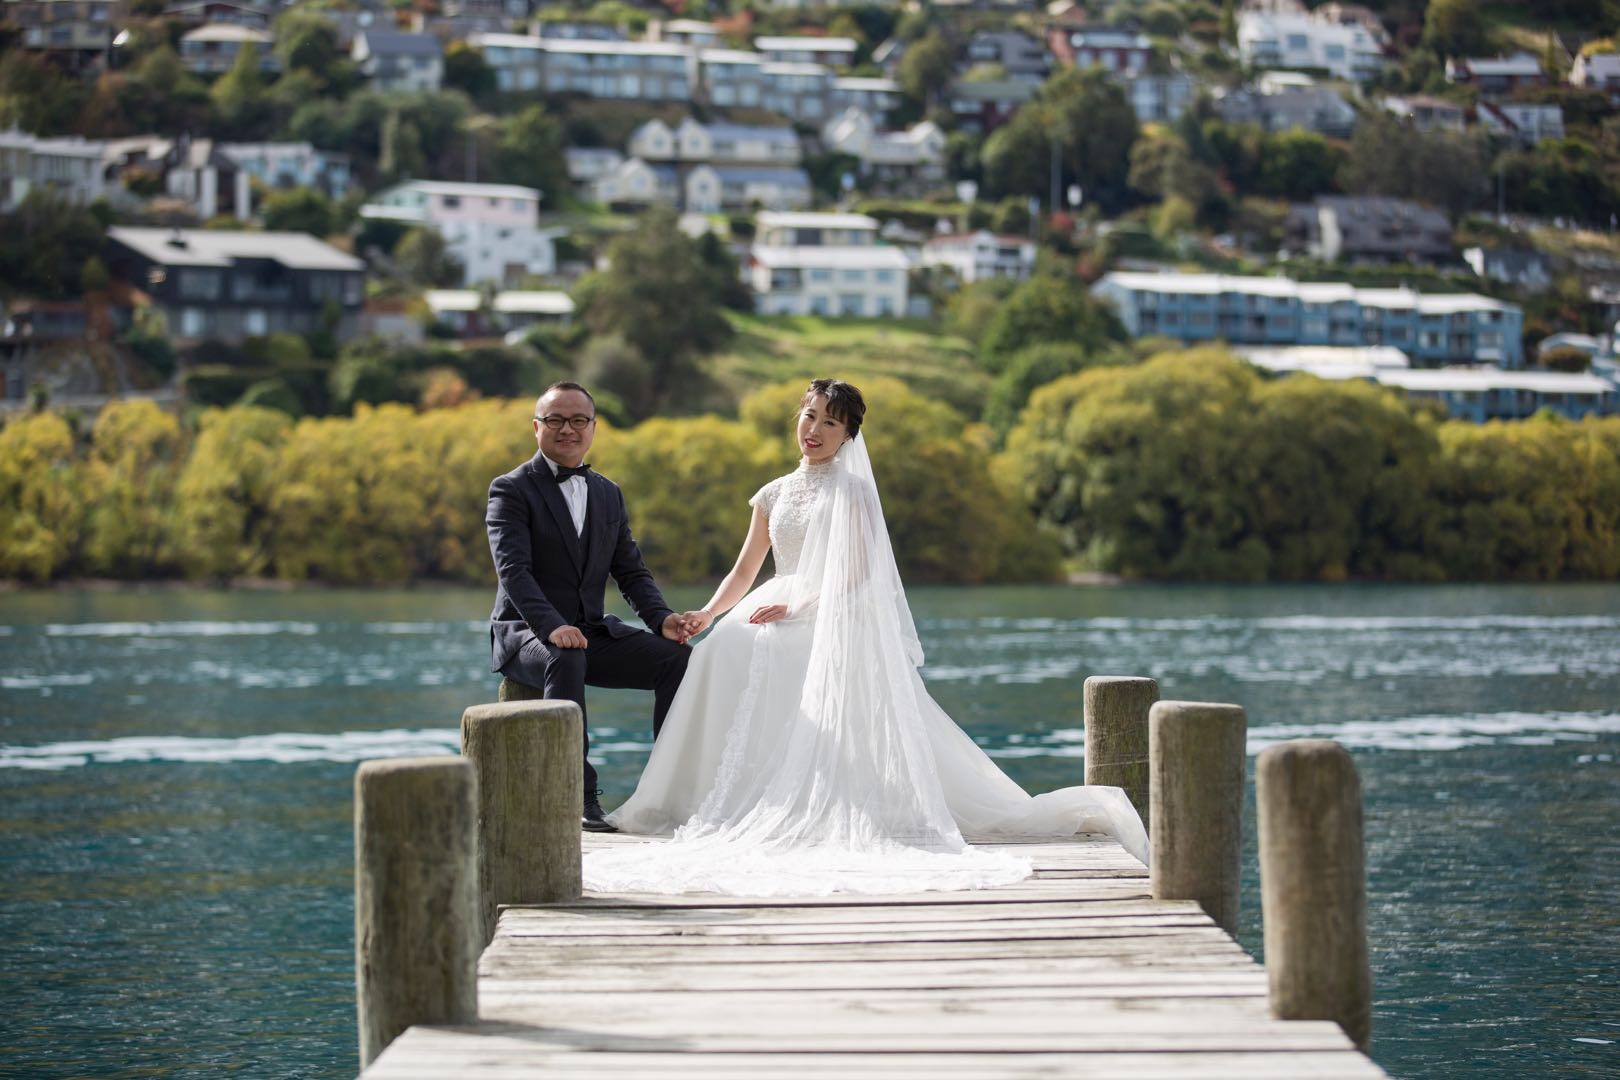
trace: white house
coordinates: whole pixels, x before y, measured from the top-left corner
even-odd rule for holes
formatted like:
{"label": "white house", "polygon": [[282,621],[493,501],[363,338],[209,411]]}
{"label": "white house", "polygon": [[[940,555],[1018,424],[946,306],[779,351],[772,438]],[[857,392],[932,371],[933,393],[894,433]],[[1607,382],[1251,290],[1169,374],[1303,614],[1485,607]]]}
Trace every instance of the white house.
{"label": "white house", "polygon": [[503,283],[529,275],[548,275],[555,272],[555,239],[562,231],[538,226],[540,191],[515,185],[465,183],[411,180],[385,189],[359,210],[363,218],[389,220],[431,227],[445,239],[448,254],[464,267],[464,284],[473,285],[485,282]]}
{"label": "white house", "polygon": [[794,63],[815,63],[838,67],[846,66],[852,62],[858,50],[858,44],[854,39],[842,37],[798,36],[766,36],[757,38],[753,42],[755,49],[766,57],[769,62]]}
{"label": "white house", "polygon": [[1509,137],[1527,147],[1544,140],[1562,140],[1566,134],[1562,108],[1555,104],[1540,104],[1503,101],[1481,101],[1476,108],[1476,114],[1481,127],[1490,133]]}
{"label": "white house", "polygon": [[616,149],[605,147],[570,147],[565,150],[565,160],[570,181],[575,193],[593,199],[593,189],[596,182],[617,169],[625,160],[624,155]]}
{"label": "white house", "polygon": [[652,101],[689,101],[692,83],[693,47],[667,42],[548,38],[512,34],[480,33],[469,36],[468,43],[481,51],[486,63],[493,69],[499,89],[509,91],[575,92],[601,98]]}
{"label": "white house", "polygon": [[1620,53],[1609,52],[1578,56],[1569,76],[1569,81],[1573,85],[1603,92],[1609,95],[1612,101],[1620,99]]}
{"label": "white house", "polygon": [[907,309],[909,260],[901,250],[877,244],[878,221],[859,214],[761,212],[756,221],[756,241],[750,251],[744,274],[755,293],[755,306],[758,313],[866,317],[901,316]]}
{"label": "white house", "polygon": [[591,193],[593,200],[606,206],[623,205],[646,206],[655,204],[673,206],[680,202],[683,195],[677,170],[672,166],[654,166],[639,157],[632,157],[624,160],[592,182]]}
{"label": "white house", "polygon": [[278,189],[306,187],[318,190],[332,198],[340,198],[349,191],[352,180],[347,156],[318,150],[306,142],[279,142],[275,143],[223,143],[218,145],[218,151],[227,158],[236,163],[240,170],[267,188]]}
{"label": "white house", "polygon": [[792,128],[782,126],[730,124],[717,122],[705,125],[687,116],[673,128],[657,118],[644,123],[632,133],[627,148],[628,154],[651,161],[720,162],[787,165],[796,165],[802,160],[802,152],[798,138]]}
{"label": "white house", "polygon": [[1326,70],[1336,78],[1361,81],[1375,76],[1384,66],[1383,48],[1377,37],[1365,26],[1355,22],[1340,21],[1322,14],[1293,10],[1250,10],[1242,11],[1238,18],[1238,43],[1240,57],[1245,64],[1260,67]]}
{"label": "white house", "polygon": [[880,131],[870,114],[852,106],[826,123],[821,130],[822,145],[829,151],[852,156],[859,161],[861,175],[892,183],[932,183],[943,179],[945,136],[938,126],[926,120],[903,131]]}
{"label": "white house", "polygon": [[87,204],[110,193],[104,159],[106,142],[81,138],[42,138],[13,129],[0,132],[0,210],[10,210],[35,189],[47,189],[78,205]]}
{"label": "white house", "polygon": [[576,310],[573,300],[565,292],[518,290],[496,292],[488,298],[478,289],[426,290],[422,296],[433,320],[448,327],[459,336],[475,337],[490,336],[508,331],[521,330],[541,322],[567,324]]}
{"label": "white house", "polygon": [[930,239],[921,249],[920,264],[924,266],[941,266],[952,270],[960,282],[969,283],[997,278],[1003,278],[1020,281],[1027,279],[1033,271],[1036,259],[1036,244],[1026,237],[995,235],[985,229],[969,234],[954,234]]}
{"label": "white house", "polygon": [[430,34],[416,34],[368,28],[356,35],[351,50],[351,58],[375,88],[387,91],[406,92],[438,91],[443,75],[443,47],[438,38]]}
{"label": "white house", "polygon": [[230,23],[209,23],[186,32],[181,36],[179,52],[183,66],[193,74],[215,75],[230,71],[242,49],[252,47],[255,51],[257,64],[261,71],[268,73],[279,70],[280,63],[273,51],[273,35],[267,31]]}

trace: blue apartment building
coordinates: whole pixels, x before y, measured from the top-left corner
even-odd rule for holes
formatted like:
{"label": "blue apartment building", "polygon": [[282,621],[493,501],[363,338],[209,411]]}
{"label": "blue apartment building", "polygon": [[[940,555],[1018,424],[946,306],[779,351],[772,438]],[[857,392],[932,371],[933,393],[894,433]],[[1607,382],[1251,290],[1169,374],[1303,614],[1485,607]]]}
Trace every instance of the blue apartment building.
{"label": "blue apartment building", "polygon": [[1094,284],[1092,294],[1113,304],[1132,337],[1165,336],[1188,343],[1221,341],[1236,345],[1281,346],[1388,346],[1402,350],[1417,366],[1488,365],[1510,370],[1523,369],[1522,312],[1519,306],[1476,294],[1421,294],[1409,289],[1362,289],[1341,283],[1307,283],[1280,277],[1245,277],[1184,273],[1114,272]]}

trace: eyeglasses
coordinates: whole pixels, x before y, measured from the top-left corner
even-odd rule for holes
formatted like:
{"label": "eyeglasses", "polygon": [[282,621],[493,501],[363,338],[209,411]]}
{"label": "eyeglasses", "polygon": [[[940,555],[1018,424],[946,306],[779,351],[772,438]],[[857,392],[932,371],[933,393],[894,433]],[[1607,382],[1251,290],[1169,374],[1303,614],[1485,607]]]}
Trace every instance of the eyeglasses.
{"label": "eyeglasses", "polygon": [[534,418],[552,432],[560,432],[566,425],[576,431],[583,431],[595,420],[594,416],[577,416],[566,417],[555,415],[549,416],[538,416]]}

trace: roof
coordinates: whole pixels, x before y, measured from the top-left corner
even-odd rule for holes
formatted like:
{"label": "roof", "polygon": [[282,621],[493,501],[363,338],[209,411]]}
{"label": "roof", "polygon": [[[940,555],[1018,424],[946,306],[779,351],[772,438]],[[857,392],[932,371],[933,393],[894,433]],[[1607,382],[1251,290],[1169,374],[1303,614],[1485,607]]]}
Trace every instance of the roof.
{"label": "roof", "polygon": [[398,183],[377,193],[370,201],[375,202],[396,192],[407,190],[433,195],[444,195],[471,198],[506,198],[539,200],[542,192],[533,188],[509,184],[422,180],[410,180]]}
{"label": "roof", "polygon": [[757,228],[813,228],[875,230],[878,226],[877,220],[866,215],[842,213],[788,212],[762,211],[756,217]]}
{"label": "roof", "polygon": [[1543,74],[1539,61],[1530,54],[1522,52],[1509,57],[1479,58],[1469,58],[1460,62],[1458,66],[1463,67],[1475,76],[1539,76]]}
{"label": "roof", "polygon": [[1409,289],[1359,289],[1346,283],[1324,282],[1320,283],[1298,282],[1284,277],[1232,276],[1214,274],[1117,271],[1104,275],[1097,287],[1112,286],[1135,291],[1185,295],[1219,295],[1225,293],[1268,296],[1315,304],[1356,302],[1365,306],[1389,310],[1412,310],[1423,315],[1441,315],[1485,311],[1517,311],[1517,306],[1476,294],[1421,294]]}
{"label": "roof", "polygon": [[884,246],[776,246],[757,245],[751,249],[751,255],[758,263],[768,268],[868,269],[910,270],[910,261],[899,248]]}
{"label": "roof", "polygon": [[846,91],[859,90],[899,93],[901,89],[898,83],[892,79],[877,77],[836,77],[833,81],[833,88]]}
{"label": "roof", "polygon": [[1545,394],[1573,394],[1585,396],[1620,393],[1620,388],[1600,377],[1589,374],[1529,371],[1506,371],[1494,368],[1480,369],[1453,369],[1394,371],[1380,372],[1378,378],[1381,383],[1419,392],[1522,390]]}
{"label": "roof", "polygon": [[[494,311],[506,314],[568,315],[574,313],[575,305],[567,293],[556,291],[504,291],[494,294],[492,305]],[[428,307],[435,312],[471,312],[479,310],[483,297],[478,290],[446,290],[426,290],[423,295]]]}
{"label": "roof", "polygon": [[1240,347],[1233,350],[1252,363],[1273,370],[1339,371],[1365,369],[1369,374],[1376,369],[1410,369],[1410,359],[1402,350],[1389,346],[1322,346]]}
{"label": "roof", "polygon": [[665,32],[684,33],[718,33],[715,23],[689,19],[673,19],[664,24]]}
{"label": "roof", "polygon": [[711,136],[727,136],[737,138],[753,138],[798,146],[798,136],[793,128],[783,126],[734,124],[722,122],[714,122],[702,125]]}
{"label": "roof", "polygon": [[1581,58],[1585,72],[1588,76],[1604,78],[1613,77],[1620,77],[1620,53],[1598,53]]}
{"label": "roof", "polygon": [[182,42],[192,41],[201,42],[230,42],[263,44],[267,45],[273,42],[273,35],[266,31],[229,23],[209,23],[184,33],[181,38]]}
{"label": "roof", "polygon": [[793,75],[826,76],[830,75],[829,69],[822,65],[814,63],[794,62],[767,62],[762,65],[762,71],[767,74],[774,75]]}
{"label": "roof", "polygon": [[442,54],[443,48],[438,38],[428,34],[415,34],[389,30],[366,28],[356,36],[364,38],[368,50],[374,54],[381,54],[436,57]]}
{"label": "roof", "polygon": [[743,50],[715,48],[717,49],[702,49],[699,53],[700,63],[752,65],[763,65],[767,59],[758,53]]}
{"label": "roof", "polygon": [[1146,35],[1135,31],[1111,28],[1077,30],[1070,35],[1070,44],[1075,47],[1150,49],[1152,42]]}
{"label": "roof", "polygon": [[753,39],[754,47],[763,52],[855,52],[859,46],[854,39],[843,37],[795,36],[766,36]]}
{"label": "roof", "polygon": [[959,81],[951,85],[950,96],[975,100],[1015,100],[1021,102],[1031,100],[1041,85],[1020,80],[1001,79],[993,80]]}
{"label": "roof", "polygon": [[113,226],[108,229],[108,237],[150,260],[169,266],[229,267],[237,259],[252,258],[273,260],[291,269],[345,271],[364,270],[364,262],[308,234],[296,232],[259,232],[173,229]]}

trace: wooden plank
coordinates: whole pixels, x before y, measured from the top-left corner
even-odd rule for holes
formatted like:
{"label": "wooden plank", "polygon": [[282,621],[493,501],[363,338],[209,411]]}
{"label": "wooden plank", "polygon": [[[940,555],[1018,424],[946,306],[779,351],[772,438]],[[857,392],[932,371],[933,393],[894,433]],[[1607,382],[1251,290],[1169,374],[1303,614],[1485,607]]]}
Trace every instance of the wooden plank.
{"label": "wooden plank", "polygon": [[587,907],[502,907],[502,928],[613,925],[748,927],[758,926],[787,927],[891,924],[960,923],[984,921],[1030,922],[1051,919],[1109,918],[1118,916],[1161,915],[1195,918],[1213,926],[1195,900],[1159,901],[1149,899],[1086,900],[914,906],[895,904],[849,907],[796,907],[711,910],[704,908],[594,905]]}

